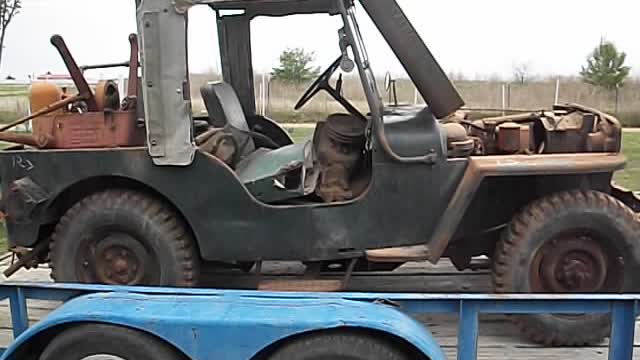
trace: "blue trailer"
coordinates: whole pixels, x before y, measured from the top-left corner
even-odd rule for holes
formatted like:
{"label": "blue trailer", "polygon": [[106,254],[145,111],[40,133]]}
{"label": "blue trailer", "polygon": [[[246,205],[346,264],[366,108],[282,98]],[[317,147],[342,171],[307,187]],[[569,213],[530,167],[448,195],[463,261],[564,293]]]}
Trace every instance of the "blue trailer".
{"label": "blue trailer", "polygon": [[[155,288],[57,284],[0,284],[0,298],[9,299],[15,341],[2,354],[0,360],[77,360],[100,354],[110,354],[126,360],[234,360],[383,359],[396,360],[423,359],[438,360],[446,358],[441,348],[427,328],[412,318],[417,314],[458,314],[458,359],[477,359],[478,314],[518,314],[541,313],[569,314],[590,313],[611,313],[612,325],[608,359],[632,360],[635,321],[640,295],[461,295],[366,293],[287,293],[198,289]],[[63,301],[62,305],[39,322],[29,326],[27,299]]]}

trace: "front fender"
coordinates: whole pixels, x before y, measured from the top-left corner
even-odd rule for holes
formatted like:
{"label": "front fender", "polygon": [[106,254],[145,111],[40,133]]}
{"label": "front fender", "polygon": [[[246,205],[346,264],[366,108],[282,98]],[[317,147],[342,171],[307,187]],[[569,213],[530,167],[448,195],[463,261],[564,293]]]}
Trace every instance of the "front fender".
{"label": "front fender", "polygon": [[0,360],[17,360],[16,351],[49,329],[76,323],[105,323],[133,328],[153,335],[167,342],[193,360],[250,359],[272,344],[307,332],[343,328],[368,329],[402,339],[431,360],[446,359],[444,354],[427,329],[407,315],[389,306],[337,298],[304,297],[270,293],[254,294],[240,292],[216,295],[148,295],[123,292],[112,292],[87,295],[70,300],[18,337],[2,356]]}

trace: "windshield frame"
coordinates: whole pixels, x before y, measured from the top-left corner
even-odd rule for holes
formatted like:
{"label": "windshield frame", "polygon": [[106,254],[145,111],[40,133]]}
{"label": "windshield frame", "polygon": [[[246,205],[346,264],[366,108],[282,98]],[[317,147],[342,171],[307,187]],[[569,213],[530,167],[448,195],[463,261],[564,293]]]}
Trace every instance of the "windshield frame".
{"label": "windshield frame", "polygon": [[376,124],[381,124],[384,105],[377,86],[375,75],[371,67],[362,35],[360,31],[355,12],[355,5],[352,1],[348,1],[349,5],[344,4],[347,2],[339,1],[340,12],[343,22],[344,30],[348,40],[359,72],[362,85],[370,110],[370,120],[368,126],[370,128],[377,128]]}

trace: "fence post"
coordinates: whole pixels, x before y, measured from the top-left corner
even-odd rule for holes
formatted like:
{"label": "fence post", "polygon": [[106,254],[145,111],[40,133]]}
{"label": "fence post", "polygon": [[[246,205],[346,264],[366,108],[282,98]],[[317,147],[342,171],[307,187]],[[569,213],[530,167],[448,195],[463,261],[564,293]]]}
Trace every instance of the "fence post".
{"label": "fence post", "polygon": [[505,116],[506,114],[506,85],[503,83],[501,87],[502,95],[502,115]]}

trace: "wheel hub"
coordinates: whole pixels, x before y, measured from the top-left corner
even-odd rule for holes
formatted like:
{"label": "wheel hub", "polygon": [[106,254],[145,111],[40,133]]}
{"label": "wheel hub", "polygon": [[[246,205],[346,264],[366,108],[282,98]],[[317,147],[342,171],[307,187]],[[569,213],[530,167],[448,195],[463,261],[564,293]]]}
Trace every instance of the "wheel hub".
{"label": "wheel hub", "polygon": [[97,280],[102,283],[118,285],[131,285],[141,283],[144,278],[147,253],[144,247],[131,236],[119,233],[109,235],[102,240],[98,242],[95,251],[96,265],[95,269]]}
{"label": "wheel hub", "polygon": [[531,268],[532,286],[536,292],[574,293],[579,292],[597,292],[603,290],[606,286],[609,273],[609,260],[605,251],[595,240],[587,236],[557,239],[545,244],[538,252]]}

